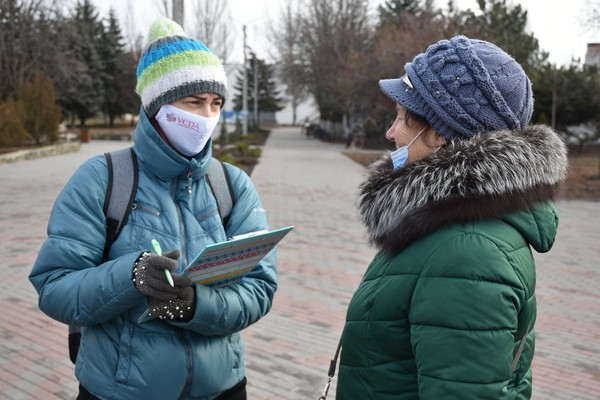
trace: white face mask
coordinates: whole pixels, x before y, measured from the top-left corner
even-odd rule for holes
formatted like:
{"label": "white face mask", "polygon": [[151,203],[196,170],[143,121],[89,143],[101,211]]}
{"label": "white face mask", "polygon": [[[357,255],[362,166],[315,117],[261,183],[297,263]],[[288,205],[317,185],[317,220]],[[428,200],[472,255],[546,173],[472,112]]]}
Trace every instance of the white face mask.
{"label": "white face mask", "polygon": [[200,153],[210,138],[219,120],[220,115],[213,117],[204,117],[178,108],[168,104],[161,107],[155,118],[167,138],[174,148],[183,154],[191,157]]}

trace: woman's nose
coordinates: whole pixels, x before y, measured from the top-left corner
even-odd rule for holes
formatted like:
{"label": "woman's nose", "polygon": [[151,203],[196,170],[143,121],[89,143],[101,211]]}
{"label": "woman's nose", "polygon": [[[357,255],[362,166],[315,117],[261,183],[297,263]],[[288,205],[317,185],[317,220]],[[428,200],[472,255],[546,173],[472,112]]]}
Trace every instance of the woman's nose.
{"label": "woman's nose", "polygon": [[394,134],[395,128],[393,124],[386,132],[386,139],[390,141],[395,141],[394,136]]}
{"label": "woman's nose", "polygon": [[203,104],[198,111],[198,114],[204,117],[210,117],[211,115],[211,105],[209,104]]}

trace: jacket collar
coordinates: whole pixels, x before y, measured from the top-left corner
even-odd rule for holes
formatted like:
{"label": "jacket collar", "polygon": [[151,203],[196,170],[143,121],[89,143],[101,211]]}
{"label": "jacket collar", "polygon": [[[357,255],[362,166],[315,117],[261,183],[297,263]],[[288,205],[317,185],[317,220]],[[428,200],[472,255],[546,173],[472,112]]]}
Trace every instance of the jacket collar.
{"label": "jacket collar", "polygon": [[566,177],[568,165],[566,146],[551,128],[534,124],[519,132],[509,131],[499,131],[478,135],[468,140],[451,142],[432,155],[395,171],[389,155],[374,163],[360,189],[359,212],[372,244],[381,249],[392,252],[397,252],[416,240],[444,226],[486,219],[503,218],[510,222],[510,214],[518,211],[530,213],[532,218],[525,218],[532,223],[527,226],[515,226],[538,251],[545,251],[549,239],[538,235],[541,209],[535,204],[553,199],[557,193],[558,186]]}
{"label": "jacket collar", "polygon": [[212,139],[209,140],[202,151],[196,156],[190,159],[179,154],[165,142],[152,124],[149,118],[143,108],[140,108],[139,121],[135,130],[134,137],[134,149],[138,158],[138,162],[142,165],[145,170],[159,179],[164,181],[168,181],[178,177],[187,177],[189,172],[192,171],[192,179],[196,180],[204,176],[208,171],[212,155]]}

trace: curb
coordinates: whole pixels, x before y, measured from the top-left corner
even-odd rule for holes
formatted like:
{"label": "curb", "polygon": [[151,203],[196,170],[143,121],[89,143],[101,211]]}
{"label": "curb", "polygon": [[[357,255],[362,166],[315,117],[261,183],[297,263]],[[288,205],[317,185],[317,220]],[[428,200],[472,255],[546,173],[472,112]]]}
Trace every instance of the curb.
{"label": "curb", "polygon": [[79,151],[81,144],[80,142],[70,142],[46,146],[29,150],[22,150],[10,153],[0,155],[0,164],[9,163],[25,160],[38,158],[55,155]]}

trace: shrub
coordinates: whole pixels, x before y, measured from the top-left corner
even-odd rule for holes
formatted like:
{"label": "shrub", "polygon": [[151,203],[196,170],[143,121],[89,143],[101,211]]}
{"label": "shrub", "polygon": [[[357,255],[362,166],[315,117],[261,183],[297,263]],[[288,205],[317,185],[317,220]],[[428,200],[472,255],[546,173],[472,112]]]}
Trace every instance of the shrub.
{"label": "shrub", "polygon": [[57,141],[58,137],[58,129],[61,118],[61,111],[56,102],[56,92],[51,78],[39,71],[34,74],[32,81],[23,83],[18,86],[16,95],[25,108],[25,115],[24,124],[25,128],[37,145],[44,143],[53,143]]}
{"label": "shrub", "polygon": [[24,144],[28,139],[28,135],[24,125],[25,113],[24,105],[20,102],[9,96],[6,101],[0,101],[0,146],[18,146]]}

